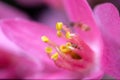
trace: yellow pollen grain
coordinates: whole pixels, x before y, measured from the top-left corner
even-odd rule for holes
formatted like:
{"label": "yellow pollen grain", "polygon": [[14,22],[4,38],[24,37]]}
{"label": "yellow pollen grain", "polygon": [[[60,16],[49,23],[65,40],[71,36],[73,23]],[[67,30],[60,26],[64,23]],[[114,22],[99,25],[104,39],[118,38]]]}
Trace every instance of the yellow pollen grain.
{"label": "yellow pollen grain", "polygon": [[64,53],[66,53],[70,51],[70,50],[67,46],[63,45],[60,46],[60,51]]}
{"label": "yellow pollen grain", "polygon": [[45,50],[46,53],[52,53],[52,48],[50,47],[46,47]]}
{"label": "yellow pollen grain", "polygon": [[62,31],[63,23],[61,22],[57,22],[56,25],[56,30],[60,31],[61,29]]}
{"label": "yellow pollen grain", "polygon": [[57,60],[59,55],[58,54],[57,52],[51,56],[51,59],[56,60]]}
{"label": "yellow pollen grain", "polygon": [[66,37],[67,39],[71,39],[71,33],[70,32],[66,32]]}
{"label": "yellow pollen grain", "polygon": [[69,43],[68,41],[66,44],[66,47],[70,47],[71,45],[70,41]]}
{"label": "yellow pollen grain", "polygon": [[43,37],[42,35],[41,40],[46,43],[50,41],[49,40],[48,37],[44,36]]}
{"label": "yellow pollen grain", "polygon": [[60,37],[62,36],[62,32],[61,31],[57,31],[57,36]]}

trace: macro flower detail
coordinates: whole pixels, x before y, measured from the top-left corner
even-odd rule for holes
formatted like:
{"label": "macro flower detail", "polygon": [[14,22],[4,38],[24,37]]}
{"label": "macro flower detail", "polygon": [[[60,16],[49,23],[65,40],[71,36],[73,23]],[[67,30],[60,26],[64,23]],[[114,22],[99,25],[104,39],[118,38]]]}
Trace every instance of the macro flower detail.
{"label": "macro flower detail", "polygon": [[105,69],[105,73],[110,75],[114,78],[116,79],[120,79],[120,66],[119,68],[120,64],[118,63],[120,60],[120,56],[119,52],[120,48],[120,37],[119,39],[120,31],[120,18],[118,9],[112,4],[110,3],[107,3],[103,4],[99,6],[97,6],[94,10],[95,15],[96,19],[97,22],[101,31],[103,37],[105,48],[106,51],[105,51],[103,55],[104,57],[103,56],[103,61]]}
{"label": "macro flower detail", "polygon": [[[94,51],[91,50],[87,44],[85,44],[85,42],[81,39],[80,38],[76,33],[71,30],[74,30],[69,28],[61,22],[58,22],[56,25],[56,31],[57,29],[56,35],[57,33],[58,38],[63,38],[65,41],[65,43],[61,45],[59,45],[56,43],[55,43],[47,37],[46,36],[42,36],[41,38],[43,42],[47,43],[49,45],[45,50],[49,57],[50,58],[54,61],[57,66],[70,70],[78,71],[82,72],[81,71],[87,70],[91,68],[92,64],[94,64],[94,53],[95,55]],[[73,24],[72,22],[73,27],[75,25],[77,25],[76,27],[81,27],[78,29],[81,29],[85,31],[88,30],[89,27],[87,25],[83,24],[82,23],[78,26],[78,24],[74,23],[74,25]]]}
{"label": "macro flower detail", "polygon": [[[91,12],[88,7],[89,7],[85,0],[81,0],[80,2],[77,0],[81,5],[81,2],[86,9],[80,9],[84,7],[80,6],[82,5],[79,6],[80,10],[75,8],[75,12],[74,10],[73,12],[74,8],[73,6],[72,10],[69,10],[72,15],[75,18],[69,21],[75,22],[70,24],[73,29],[67,30],[65,28],[69,29],[68,28],[66,25],[60,23],[60,25],[58,22],[57,28],[56,26],[57,31],[52,28],[49,27],[42,24],[39,24],[35,22],[22,19],[17,19],[19,18],[13,19],[5,19],[1,21],[0,26],[1,26],[4,33],[7,37],[18,45],[27,52],[26,55],[28,56],[34,61],[40,65],[40,72],[37,77],[39,79],[87,79],[92,79],[101,78],[99,77],[103,74],[101,61],[102,57],[102,47],[103,49],[101,38],[99,31],[96,26],[94,19],[93,21],[93,16],[91,16]],[[65,2],[65,7],[71,7],[71,5],[76,6],[76,5],[71,4],[74,2]],[[88,19],[86,21],[86,15],[84,16],[81,16],[78,14],[81,13],[83,14],[84,12],[90,16],[87,16]],[[48,46],[49,45],[42,42],[44,41],[47,43],[52,42],[53,43],[55,43]],[[45,54],[45,52],[44,50],[47,46],[46,52],[51,52],[49,53]],[[57,50],[56,47],[52,47],[54,44],[57,45]],[[78,15],[73,15],[73,13],[74,12]],[[40,40],[40,38],[41,36],[43,41]],[[64,50],[64,47],[66,47],[68,48]],[[66,44],[68,45],[72,45],[70,46],[66,46]],[[72,51],[70,52],[68,54],[68,51]],[[58,26],[61,25],[63,26]],[[57,32],[57,36],[56,34]]]}
{"label": "macro flower detail", "polygon": [[[36,66],[35,64],[35,73],[31,74],[30,77],[28,74],[27,78],[38,79],[91,79],[101,79],[104,74],[108,74],[113,77],[119,79],[120,75],[119,74],[119,59],[120,59],[118,55],[119,49],[119,37],[118,39],[119,31],[112,27],[115,26],[119,25],[119,17],[118,13],[116,9],[113,5],[106,3],[108,4],[103,4],[95,8],[94,13],[93,12],[88,4],[86,0],[63,0],[64,6],[64,8],[67,13],[66,17],[70,18],[65,22],[61,20],[57,20],[56,29],[52,27],[46,26],[45,24],[39,23],[33,21],[16,18],[14,19],[5,19],[0,21],[0,29],[6,37],[8,39],[13,43],[14,43],[25,51],[24,55],[37,64]],[[52,19],[47,18],[46,21],[52,21]],[[116,35],[112,34],[113,31]],[[65,23],[67,22],[71,24],[69,24]],[[2,65],[3,67],[7,65]],[[67,19],[62,18],[65,20]],[[63,22],[58,22],[61,21]],[[41,36],[41,41],[40,39]],[[26,79],[26,74],[25,77]],[[34,73],[34,69],[33,70]]]}

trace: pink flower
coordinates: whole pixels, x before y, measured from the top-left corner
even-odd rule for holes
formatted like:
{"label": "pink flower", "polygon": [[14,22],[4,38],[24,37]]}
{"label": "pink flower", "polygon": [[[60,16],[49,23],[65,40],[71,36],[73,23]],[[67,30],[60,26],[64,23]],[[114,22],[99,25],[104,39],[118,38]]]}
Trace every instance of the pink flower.
{"label": "pink flower", "polygon": [[[25,56],[25,53],[27,53],[20,48],[14,43],[5,36],[7,35],[4,35],[2,29],[1,31],[1,26],[0,28],[0,39],[1,37],[0,42],[0,79],[23,79],[29,77],[29,76],[33,76],[34,74],[34,73],[38,72],[39,69],[38,68],[39,64],[38,66],[37,63],[34,61],[29,58],[31,57]],[[32,68],[35,67],[37,68]]]}
{"label": "pink flower", "polygon": [[[31,76],[35,75],[33,74],[36,73],[38,69],[37,68],[35,63],[31,60],[28,58],[18,55],[12,54],[16,52],[9,50],[10,51],[6,51],[9,49],[1,48],[0,49],[0,79],[24,79],[30,76]],[[32,68],[35,67],[36,67],[36,68]]]}
{"label": "pink flower", "polygon": [[95,12],[96,20],[98,24],[100,29],[103,36],[103,38],[106,52],[105,50],[105,53],[103,55],[103,60],[105,68],[105,72],[113,77],[118,78],[116,79],[120,79],[120,70],[119,66],[120,66],[118,62],[120,61],[119,49],[120,45],[119,42],[120,44],[120,40],[119,36],[120,32],[119,33],[120,29],[119,27],[120,23],[120,19],[118,9],[117,11],[116,7],[113,7],[115,6],[109,3],[105,3],[107,4],[102,4],[101,6],[97,6],[94,11]]}
{"label": "pink flower", "polygon": [[[115,16],[116,14],[112,14],[112,13],[109,9],[109,8],[116,12],[117,14],[117,12],[113,5],[106,3],[108,4],[101,5],[95,8],[95,14],[93,14],[89,6],[86,1],[87,0],[64,0],[65,7],[67,12],[69,16],[69,20],[73,22],[79,22],[83,24],[88,25],[90,29],[88,32],[81,31],[78,27],[75,27],[77,38],[76,36],[71,39],[68,39],[69,42],[72,42],[73,44],[77,44],[77,47],[82,46],[80,47],[84,49],[82,50],[78,50],[76,51],[78,56],[82,56],[82,60],[81,62],[78,58],[78,61],[73,58],[71,58],[67,55],[60,55],[65,58],[58,57],[56,61],[49,59],[47,55],[44,50],[47,45],[40,40],[40,37],[44,35],[48,36],[51,40],[59,45],[63,44],[67,39],[58,39],[56,35],[56,31],[53,29],[46,26],[42,24],[38,24],[32,21],[28,21],[20,19],[11,19],[1,20],[0,25],[3,28],[1,29],[8,38],[13,41],[27,52],[27,55],[31,57],[34,61],[39,61],[42,66],[38,68],[40,68],[40,73],[36,74],[34,74],[36,75],[28,78],[51,79],[96,79],[100,79],[104,72],[109,73],[113,76],[119,78],[119,74],[116,74],[119,69],[116,65],[116,60],[112,62],[111,61],[116,57],[118,61],[119,59],[114,53],[111,57],[111,51],[114,51],[114,48],[112,47],[113,41],[112,43],[108,40],[112,37],[117,41],[115,42],[119,42],[119,38],[117,37],[119,33],[116,33],[116,29],[109,29],[109,27],[106,28],[106,30],[115,32],[116,36],[113,35],[106,31],[103,30],[104,26],[110,26],[110,28],[113,28],[113,25],[118,24],[117,20],[119,16]],[[103,39],[107,42],[105,42],[105,47],[109,50],[109,54],[106,49],[104,53],[103,52],[103,48],[104,48],[102,40]],[[111,24],[110,18],[113,17],[111,18],[115,20],[115,22],[111,27],[110,23]],[[98,28],[98,26],[100,26],[102,33],[104,37],[102,38],[100,32]],[[110,12],[113,16],[107,16]],[[106,44],[110,45],[112,48],[107,47]],[[113,71],[108,71],[110,70],[115,70]],[[55,63],[57,64],[55,66],[54,62]],[[105,18],[105,19],[102,18],[106,17]],[[106,60],[109,59],[109,61]],[[83,28],[85,27],[84,25]]]}

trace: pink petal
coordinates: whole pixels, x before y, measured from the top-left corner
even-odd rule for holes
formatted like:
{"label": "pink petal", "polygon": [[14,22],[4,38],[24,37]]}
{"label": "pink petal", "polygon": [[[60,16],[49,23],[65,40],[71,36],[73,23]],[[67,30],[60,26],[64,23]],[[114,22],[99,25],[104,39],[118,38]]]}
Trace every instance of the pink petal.
{"label": "pink petal", "polygon": [[[38,70],[38,65],[40,70],[42,67],[38,64],[37,64],[33,61],[27,58],[29,57],[25,55],[26,52],[21,49],[14,43],[6,37],[6,36],[1,29],[1,25],[0,28],[0,39],[1,37],[0,44],[0,79],[13,78],[22,78],[30,76],[37,72],[36,70]],[[30,67],[31,65],[36,67],[37,68]],[[25,73],[26,71],[28,72],[29,70],[29,73]]]}
{"label": "pink petal", "polygon": [[24,18],[28,19],[29,18],[25,13],[20,11],[21,10],[18,10],[15,8],[9,5],[2,2],[0,2],[0,18],[13,18],[17,17],[20,18]]}
{"label": "pink petal", "polygon": [[[2,20],[0,24],[0,27],[1,25],[3,31],[7,36],[9,38],[24,49],[25,50],[30,53],[26,54],[31,57],[35,60],[38,61],[39,64],[42,64],[43,68],[44,69],[40,70],[40,73],[33,77],[35,78],[54,79],[58,78],[56,79],[77,79],[85,77],[90,77],[90,79],[92,75],[92,78],[98,77],[98,76],[102,75],[102,71],[99,71],[99,66],[97,67],[95,66],[93,71],[91,73],[85,72],[82,73],[74,71],[70,71],[64,70],[60,68],[56,67],[55,63],[54,65],[52,61],[52,60],[49,59],[47,55],[46,55],[44,51],[44,47],[46,46],[45,43],[43,43],[40,39],[41,36],[44,35],[48,36],[53,41],[58,43],[59,44],[63,43],[65,41],[57,39],[55,33],[56,35],[56,32],[50,28],[49,28],[44,25],[35,23],[35,22],[23,20],[21,19],[10,19],[6,20]],[[95,76],[94,76],[94,73],[100,74]],[[88,76],[89,75],[91,76]]]}
{"label": "pink petal", "polygon": [[54,8],[59,9],[63,9],[63,5],[62,0],[44,0],[45,4],[46,3]]}
{"label": "pink petal", "polygon": [[68,15],[70,19],[70,21],[83,23],[88,25],[91,29],[91,30],[87,32],[83,31],[81,31],[78,27],[77,30],[78,32],[82,38],[83,39],[88,43],[88,42],[92,42],[96,39],[99,34],[99,32],[96,26],[96,21],[95,23],[94,17],[89,5],[88,4],[86,0],[64,0],[65,7],[67,11]]}
{"label": "pink petal", "polygon": [[88,25],[91,29],[90,31],[86,32],[79,30],[78,29],[80,28],[77,28],[78,32],[80,36],[88,45],[94,52],[95,50],[96,57],[95,61],[96,59],[98,62],[96,63],[100,66],[98,68],[97,64],[96,66],[99,72],[101,69],[102,63],[100,62],[99,61],[101,61],[102,57],[101,59],[101,56],[103,52],[103,44],[101,38],[101,36],[97,27],[96,24],[93,14],[89,6],[90,5],[88,5],[86,0],[64,0],[65,7],[68,13],[70,20],[74,22],[81,22]]}
{"label": "pink petal", "polygon": [[119,80],[120,78],[120,73],[119,75],[120,70],[120,66],[118,62],[120,62],[120,57],[119,53],[120,41],[119,43],[120,39],[119,37],[120,31],[119,33],[120,29],[120,22],[119,13],[115,6],[109,3],[105,3],[105,4],[100,5],[95,8],[95,10],[96,20],[98,21],[98,25],[100,26],[101,31],[103,35],[103,38],[105,43],[106,49],[106,53],[103,54],[104,58],[103,60],[105,61],[103,61],[105,65],[106,69],[106,72],[114,77],[118,78]]}
{"label": "pink petal", "polygon": [[49,37],[53,41],[59,44],[61,44],[62,41],[57,39],[56,32],[57,31],[53,30],[52,29],[40,24],[35,23],[35,22],[23,20],[21,19],[10,19],[6,20],[2,20],[1,23],[2,29],[6,36],[16,43],[29,53],[26,54],[28,55],[34,59],[34,60],[39,61],[40,59],[48,62],[52,60],[49,60],[49,59],[47,55],[48,54],[45,54],[44,50],[47,45],[43,42],[41,40],[41,36],[45,35]]}
{"label": "pink petal", "polygon": [[120,40],[120,38],[118,37],[120,33],[119,30],[120,32],[120,26],[119,28],[120,22],[119,13],[117,9],[116,10],[116,6],[115,8],[112,4],[108,3],[107,5],[107,3],[101,6],[96,7],[95,12],[96,16],[98,19],[100,23],[103,23],[101,24],[100,24],[102,31],[103,31],[108,35],[112,36],[115,40],[115,41],[119,42]]}
{"label": "pink petal", "polygon": [[[27,57],[25,57],[18,55],[12,53],[15,53],[14,50],[9,50],[6,48],[1,48],[0,46],[0,79],[5,79],[3,78],[7,79],[12,78],[17,78],[15,79],[19,78],[23,78],[22,79],[26,77],[30,76],[37,72],[37,70],[39,70],[37,65],[31,60]],[[37,68],[32,68],[35,67]]]}
{"label": "pink petal", "polygon": [[0,42],[0,48],[4,48],[9,51],[12,50],[14,50],[14,53],[13,54],[17,55],[15,54],[20,55],[24,52],[24,51],[17,46],[17,45],[7,38],[7,37],[2,30],[0,26],[0,39],[1,37]]}

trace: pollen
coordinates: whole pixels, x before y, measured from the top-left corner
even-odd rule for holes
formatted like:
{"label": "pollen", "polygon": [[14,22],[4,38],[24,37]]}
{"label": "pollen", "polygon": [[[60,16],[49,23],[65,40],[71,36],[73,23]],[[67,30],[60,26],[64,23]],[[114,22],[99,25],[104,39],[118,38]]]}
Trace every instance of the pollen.
{"label": "pollen", "polygon": [[61,29],[62,31],[63,23],[61,22],[57,22],[56,25],[56,30],[60,31]]}
{"label": "pollen", "polygon": [[44,36],[43,37],[42,35],[41,40],[46,43],[50,41],[49,40],[48,37]]}
{"label": "pollen", "polygon": [[60,51],[64,53],[66,53],[70,51],[70,50],[67,46],[63,45],[60,46]]}
{"label": "pollen", "polygon": [[71,39],[71,33],[70,32],[66,32],[66,37],[67,39]]}
{"label": "pollen", "polygon": [[62,36],[62,32],[61,31],[57,31],[57,36],[60,37]]}
{"label": "pollen", "polygon": [[57,60],[59,55],[58,54],[57,52],[51,56],[51,59],[56,60]]}
{"label": "pollen", "polygon": [[50,47],[46,47],[45,50],[46,53],[52,53],[52,48]]}
{"label": "pollen", "polygon": [[[89,47],[80,37],[80,35],[76,34],[76,33],[73,27],[77,27],[79,29],[83,31],[88,31],[90,29],[89,25],[79,22],[77,23],[75,22],[71,23],[72,28],[66,25],[61,22],[57,22],[56,25],[56,34],[53,35],[55,38],[51,39],[49,38],[45,35],[41,36],[41,40],[46,44],[49,46],[46,46],[45,51],[47,54],[47,55],[58,67],[70,70],[74,70],[82,72],[81,71],[87,68],[87,69],[88,71],[88,67],[92,64],[90,64],[93,60],[93,64],[94,62],[94,56],[93,52],[94,53]],[[55,39],[56,42],[54,42],[54,39]],[[57,39],[56,37],[57,34]],[[88,65],[87,62],[89,63]],[[85,67],[84,65],[85,64]],[[87,67],[86,66],[87,65]]]}
{"label": "pollen", "polygon": [[66,45],[67,47],[71,47],[69,46],[73,45],[69,42],[67,42]]}

